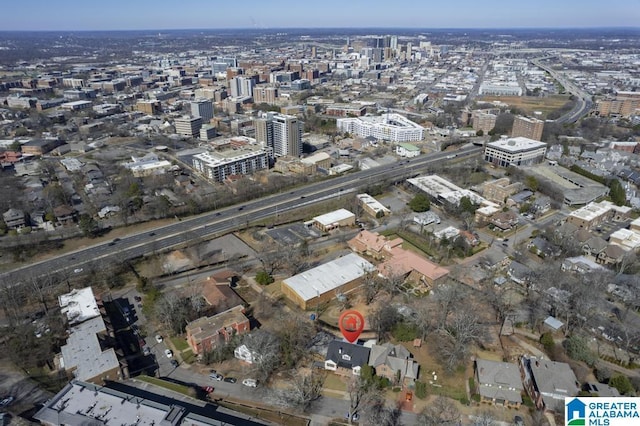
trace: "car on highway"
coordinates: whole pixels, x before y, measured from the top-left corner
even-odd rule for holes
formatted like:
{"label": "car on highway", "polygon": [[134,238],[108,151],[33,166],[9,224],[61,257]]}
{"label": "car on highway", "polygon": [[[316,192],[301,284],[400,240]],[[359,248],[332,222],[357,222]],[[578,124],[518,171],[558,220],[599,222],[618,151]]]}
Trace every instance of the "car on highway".
{"label": "car on highway", "polygon": [[157,234],[155,232],[151,232],[150,234],[149,232],[149,236],[154,236]]}
{"label": "car on highway", "polygon": [[77,268],[72,271],[77,274],[78,273],[79,273],[83,272],[83,268]]}
{"label": "car on highway", "polygon": [[170,362],[171,366],[175,368],[177,368],[179,365],[178,361],[174,359],[173,358]]}
{"label": "car on highway", "polygon": [[249,379],[244,379],[242,382],[243,385],[249,387],[253,387],[253,388],[257,387],[257,382],[255,379],[251,379],[247,378]]}
{"label": "car on highway", "polygon": [[164,352],[167,358],[171,358],[173,357],[173,353],[170,349],[166,349]]}
{"label": "car on highway", "polygon": [[209,375],[210,378],[217,381],[222,381],[224,378],[221,374],[215,373]]}
{"label": "car on highway", "polygon": [[159,343],[163,342],[163,337],[161,335],[157,334],[155,337],[155,340]]}
{"label": "car on highway", "polygon": [[224,377],[224,382],[231,383],[236,383],[237,381],[237,379],[232,377],[226,377],[225,379]]}

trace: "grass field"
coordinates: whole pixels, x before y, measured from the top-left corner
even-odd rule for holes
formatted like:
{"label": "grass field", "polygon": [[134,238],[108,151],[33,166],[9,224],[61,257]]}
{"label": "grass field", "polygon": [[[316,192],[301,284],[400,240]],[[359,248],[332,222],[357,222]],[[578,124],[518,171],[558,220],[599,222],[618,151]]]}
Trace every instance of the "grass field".
{"label": "grass field", "polygon": [[525,96],[519,97],[507,97],[487,96],[479,97],[477,102],[487,102],[498,101],[503,102],[513,107],[521,109],[530,115],[533,115],[534,111],[538,111],[542,113],[541,119],[544,119],[549,113],[562,107],[565,103],[569,101],[569,95],[552,95],[545,97],[529,97]]}
{"label": "grass field", "polygon": [[142,381],[167,389],[189,396],[191,396],[193,392],[191,391],[189,387],[175,383],[170,382],[150,376],[146,376],[142,375],[143,376],[137,376],[136,379]]}

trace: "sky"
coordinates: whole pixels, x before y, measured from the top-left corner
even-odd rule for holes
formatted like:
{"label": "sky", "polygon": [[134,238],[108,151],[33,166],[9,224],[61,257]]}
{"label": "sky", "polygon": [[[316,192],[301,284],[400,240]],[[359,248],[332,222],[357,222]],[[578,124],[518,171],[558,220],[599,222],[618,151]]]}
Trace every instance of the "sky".
{"label": "sky", "polygon": [[311,1],[295,0],[110,0],[98,2],[83,0],[31,0],[27,3],[10,0],[3,3],[0,30],[16,31],[25,30],[137,30],[257,28],[342,28],[346,27],[433,28],[532,28],[611,27],[640,27],[640,0],[401,0],[324,0]]}

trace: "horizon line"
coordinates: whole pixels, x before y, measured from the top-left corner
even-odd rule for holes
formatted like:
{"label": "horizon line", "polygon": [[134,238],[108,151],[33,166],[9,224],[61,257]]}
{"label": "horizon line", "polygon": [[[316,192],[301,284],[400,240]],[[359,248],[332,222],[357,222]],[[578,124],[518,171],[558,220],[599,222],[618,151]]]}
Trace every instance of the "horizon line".
{"label": "horizon line", "polygon": [[261,31],[274,30],[367,30],[375,29],[396,30],[454,30],[458,31],[471,30],[602,30],[606,29],[627,30],[640,30],[640,26],[608,26],[555,26],[551,27],[537,26],[505,27],[493,26],[481,27],[405,27],[391,26],[333,27],[329,26],[325,27],[236,27],[210,28],[153,28],[135,29],[131,28],[111,29],[42,29],[0,30],[0,33],[52,32],[141,32],[148,31],[152,32],[163,31],[218,31],[241,30]]}

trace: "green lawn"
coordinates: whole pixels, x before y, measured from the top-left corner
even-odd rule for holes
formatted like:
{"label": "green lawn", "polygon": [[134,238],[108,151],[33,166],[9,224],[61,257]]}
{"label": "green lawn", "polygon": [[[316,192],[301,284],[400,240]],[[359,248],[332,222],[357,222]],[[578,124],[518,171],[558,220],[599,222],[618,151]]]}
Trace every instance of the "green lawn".
{"label": "green lawn", "polygon": [[192,363],[196,362],[196,357],[192,350],[188,350],[181,353],[181,356],[184,362],[188,364],[192,364]]}
{"label": "green lawn", "polygon": [[190,388],[186,386],[170,382],[164,380],[149,376],[142,375],[136,377],[136,379],[142,381],[180,393],[188,396],[192,396],[193,392],[194,391],[190,391]]}
{"label": "green lawn", "polygon": [[172,343],[176,349],[177,350],[181,352],[186,350],[190,348],[189,347],[187,342],[185,338],[178,336],[176,337],[171,337],[170,339]]}

